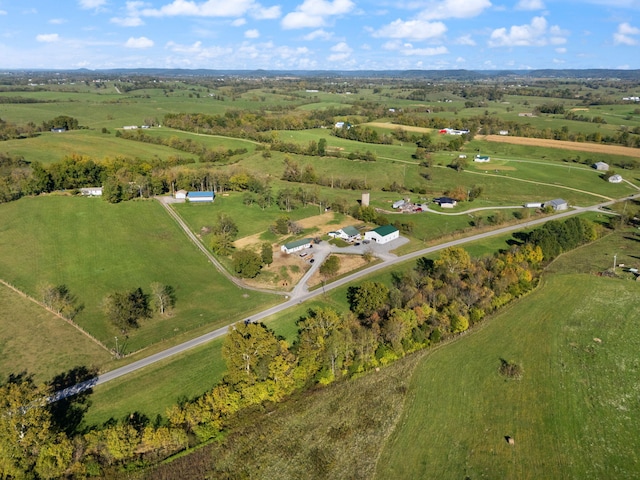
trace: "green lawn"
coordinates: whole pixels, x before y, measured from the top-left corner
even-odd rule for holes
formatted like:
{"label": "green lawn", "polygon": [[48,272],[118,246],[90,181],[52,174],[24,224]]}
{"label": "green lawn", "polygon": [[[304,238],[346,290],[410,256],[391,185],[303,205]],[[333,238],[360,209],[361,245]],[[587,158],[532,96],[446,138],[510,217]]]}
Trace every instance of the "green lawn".
{"label": "green lawn", "polygon": [[243,291],[223,277],[187,239],[179,227],[156,201],[134,201],[113,205],[96,198],[49,196],[24,199],[0,206],[0,264],[3,278],[29,294],[37,295],[40,283],[66,284],[86,307],[75,320],[93,335],[109,345],[114,344],[113,337],[121,334],[105,317],[100,306],[105,296],[115,291],[140,287],[149,294],[152,282],[159,282],[174,286],[178,303],[172,316],[141,321],[140,329],[130,331],[125,351],[130,352],[207,324],[214,328],[243,317],[248,313],[276,303],[280,298],[251,291]]}

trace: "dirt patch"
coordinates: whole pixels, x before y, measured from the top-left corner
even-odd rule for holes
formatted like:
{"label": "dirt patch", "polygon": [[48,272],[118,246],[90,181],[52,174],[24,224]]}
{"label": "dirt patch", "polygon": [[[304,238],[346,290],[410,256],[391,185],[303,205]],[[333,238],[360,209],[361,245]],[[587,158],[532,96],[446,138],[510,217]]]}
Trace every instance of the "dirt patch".
{"label": "dirt patch", "polygon": [[245,279],[244,282],[248,285],[254,287],[288,291],[293,289],[305,273],[310,268],[310,264],[304,260],[308,260],[309,256],[302,258],[297,254],[287,254],[279,250],[279,246],[274,245],[273,262],[271,265],[263,267],[260,274],[255,279]]}
{"label": "dirt patch", "polygon": [[[357,269],[368,264],[361,255],[345,254],[332,254],[340,257],[340,268],[336,276],[339,276]],[[319,271],[316,271],[307,282],[307,286],[312,287],[321,284],[323,279],[322,275],[320,275]]]}
{"label": "dirt patch", "polygon": [[534,138],[496,135],[488,135],[484,136],[476,136],[477,139],[482,139],[493,142],[506,143],[529,146],[533,146],[554,148],[579,151],[626,156],[636,158],[640,158],[640,149],[614,145],[606,145],[591,143],[586,143]]}
{"label": "dirt patch", "polygon": [[587,108],[581,108],[578,107],[570,109],[570,111],[589,111],[589,109]]}

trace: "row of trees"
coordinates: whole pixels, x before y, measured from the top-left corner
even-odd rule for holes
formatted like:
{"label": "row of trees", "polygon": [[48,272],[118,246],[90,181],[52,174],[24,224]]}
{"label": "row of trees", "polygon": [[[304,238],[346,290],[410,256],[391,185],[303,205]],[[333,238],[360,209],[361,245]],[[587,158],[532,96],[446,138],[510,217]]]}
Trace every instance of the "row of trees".
{"label": "row of trees", "polygon": [[149,135],[140,130],[130,131],[124,131],[118,130],[115,137],[147,143],[167,146],[174,149],[193,154],[198,156],[200,162],[209,163],[223,162],[227,161],[234,156],[244,154],[248,152],[247,148],[229,149],[220,148],[214,149],[207,148],[204,144],[196,142],[191,139],[181,139],[175,136],[167,138]]}

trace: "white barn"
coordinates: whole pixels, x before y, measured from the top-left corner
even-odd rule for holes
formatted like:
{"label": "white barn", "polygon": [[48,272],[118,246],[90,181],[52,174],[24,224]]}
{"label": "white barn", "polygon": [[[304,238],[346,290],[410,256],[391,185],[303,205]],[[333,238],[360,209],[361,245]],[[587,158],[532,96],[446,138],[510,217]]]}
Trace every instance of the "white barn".
{"label": "white barn", "polygon": [[381,226],[369,232],[365,232],[364,236],[365,240],[369,240],[381,244],[385,244],[399,238],[399,230],[390,224],[385,226]]}

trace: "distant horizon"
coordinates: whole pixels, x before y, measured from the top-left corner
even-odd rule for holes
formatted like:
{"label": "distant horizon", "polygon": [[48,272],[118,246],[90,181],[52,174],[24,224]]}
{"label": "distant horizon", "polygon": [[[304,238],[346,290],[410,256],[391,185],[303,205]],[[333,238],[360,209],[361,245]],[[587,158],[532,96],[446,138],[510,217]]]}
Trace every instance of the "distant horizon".
{"label": "distant horizon", "polygon": [[0,70],[73,70],[81,68],[92,70],[134,69],[314,71],[368,71],[455,70],[482,71],[564,69],[632,70],[640,68],[640,0],[378,0],[72,0],[62,8],[59,2],[33,0],[27,4],[0,0]]}

